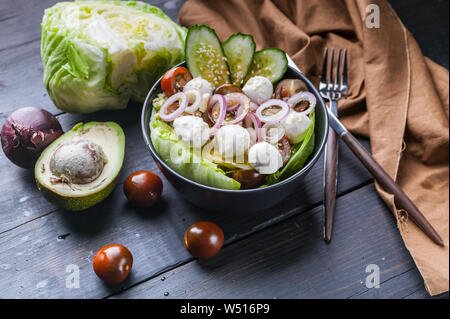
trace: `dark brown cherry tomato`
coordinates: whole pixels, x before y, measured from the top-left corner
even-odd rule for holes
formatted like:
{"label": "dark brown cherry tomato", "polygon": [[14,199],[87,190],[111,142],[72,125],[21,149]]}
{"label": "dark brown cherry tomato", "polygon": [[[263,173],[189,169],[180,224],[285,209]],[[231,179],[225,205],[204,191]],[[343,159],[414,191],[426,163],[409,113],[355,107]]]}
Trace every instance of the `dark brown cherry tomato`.
{"label": "dark brown cherry tomato", "polygon": [[211,109],[207,109],[206,112],[203,113],[202,116],[203,119],[209,126],[210,127],[214,126],[215,122],[215,121],[211,113]]}
{"label": "dark brown cherry tomato", "polygon": [[283,167],[287,163],[291,156],[291,149],[290,144],[285,135],[277,144],[277,147],[282,157],[283,161]]}
{"label": "dark brown cherry tomato", "polygon": [[205,122],[211,127],[215,125],[216,121],[220,114],[220,109],[214,105],[212,106],[208,106],[207,110],[202,114],[202,117]]}
{"label": "dark brown cherry tomato", "polygon": [[265,182],[265,178],[266,176],[262,174],[259,174],[256,170],[250,169],[248,170],[244,170],[234,171],[232,174],[232,178],[239,182],[241,184],[241,188],[244,189],[249,189],[256,188],[260,186]]}
{"label": "dark brown cherry tomato", "polygon": [[217,94],[224,95],[237,92],[238,93],[242,93],[242,89],[239,87],[235,85],[231,84],[224,84],[216,88],[214,93]]}
{"label": "dark brown cherry tomato", "polygon": [[307,86],[305,82],[299,79],[285,79],[281,81],[280,81],[277,86],[275,90],[275,98],[278,99],[286,99],[299,92],[304,91],[309,91]]}
{"label": "dark brown cherry tomato", "polygon": [[219,252],[223,244],[224,240],[224,235],[222,230],[217,224],[210,222],[206,221],[202,221],[194,224],[189,227],[186,232],[184,238],[185,246],[192,256],[199,258],[208,258],[213,256]]}
{"label": "dark brown cherry tomato", "polygon": [[125,195],[131,203],[137,207],[142,208],[146,208],[150,207],[156,203],[159,199],[162,193],[163,187],[162,181],[159,176],[154,173],[149,171],[142,170],[134,173],[129,176],[126,180],[123,187]]}
{"label": "dark brown cherry tomato", "polygon": [[165,95],[169,97],[169,96],[173,95],[178,92],[182,91],[184,86],[192,79],[192,77],[188,70],[184,67],[177,67],[170,70],[165,73],[161,80],[161,87]]}
{"label": "dark brown cherry tomato", "polygon": [[133,259],[131,252],[124,246],[116,244],[113,244],[102,247],[95,255],[93,259],[93,268],[97,276],[104,281],[111,284],[117,284],[123,282],[127,277],[132,267]]}
{"label": "dark brown cherry tomato", "polygon": [[296,104],[293,108],[296,112],[302,112],[306,110],[309,106],[309,101],[301,101],[301,102]]}

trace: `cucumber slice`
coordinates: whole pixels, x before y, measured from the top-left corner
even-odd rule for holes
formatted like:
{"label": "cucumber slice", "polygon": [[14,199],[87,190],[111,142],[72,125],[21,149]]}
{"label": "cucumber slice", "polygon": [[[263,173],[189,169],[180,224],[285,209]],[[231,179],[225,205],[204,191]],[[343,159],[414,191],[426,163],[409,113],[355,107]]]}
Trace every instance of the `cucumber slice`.
{"label": "cucumber slice", "polygon": [[194,25],[189,28],[186,40],[185,54],[186,58],[186,62],[189,70],[194,77],[201,77],[211,83],[215,88],[226,83],[230,83],[229,73],[230,74],[222,46],[214,30],[204,25]]}
{"label": "cucumber slice", "polygon": [[231,80],[233,85],[242,86],[245,78],[249,71],[252,64],[253,59],[256,46],[254,41],[253,36],[247,34],[237,33],[232,35],[223,43],[223,47],[231,73]]}
{"label": "cucumber slice", "polygon": [[245,81],[254,76],[260,75],[268,78],[273,84],[280,80],[283,76],[287,69],[288,61],[285,52],[277,48],[268,48],[255,52],[253,61],[251,69],[248,74]]}

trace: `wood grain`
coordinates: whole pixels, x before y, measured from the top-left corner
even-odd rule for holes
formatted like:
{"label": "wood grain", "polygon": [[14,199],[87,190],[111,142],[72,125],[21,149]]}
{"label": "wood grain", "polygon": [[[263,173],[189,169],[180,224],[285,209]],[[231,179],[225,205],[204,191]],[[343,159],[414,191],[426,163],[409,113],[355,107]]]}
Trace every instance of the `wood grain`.
{"label": "wood grain", "polygon": [[[196,260],[161,274],[150,280],[117,295],[113,298],[362,298],[371,296],[384,297],[394,296],[401,298],[424,283],[417,271],[410,271],[407,277],[401,275],[415,267],[397,232],[390,231],[395,227],[395,220],[379,197],[371,184],[338,198],[335,225],[340,230],[329,245],[321,240],[321,217],[322,207],[317,207],[225,247],[217,256],[206,260]],[[370,264],[377,264],[380,269],[380,288],[367,289],[365,282],[367,275],[366,266]]]}
{"label": "wood grain", "polygon": [[[0,217],[0,233],[47,214],[57,208],[47,202],[36,188],[32,172],[27,171],[15,166],[7,160],[2,152],[0,152],[0,170],[2,174],[0,181],[0,189],[8,189],[12,184],[20,191],[0,192],[0,201],[5,208]],[[139,169],[155,170],[159,172],[144,143],[139,123],[141,105],[136,104],[130,104],[127,110],[112,112],[100,112],[93,115],[82,115],[64,114],[58,117],[64,130],[68,130],[77,123],[83,121],[116,121],[124,130],[126,138],[126,152],[124,164],[119,180],[120,185],[128,175]],[[347,149],[341,156],[342,166],[338,172],[342,178],[337,191],[341,194],[361,185],[365,185],[373,179],[353,155]],[[306,178],[303,188],[299,190],[297,195],[291,197],[291,204],[281,209],[280,213],[294,209],[298,202],[303,202],[305,206],[321,203],[322,189],[321,178],[323,170],[323,160],[319,162]],[[361,140],[365,146],[369,148],[368,141]]]}
{"label": "wood grain", "polygon": [[[30,198],[31,202],[36,201],[42,207],[28,218],[35,218],[0,234],[0,265],[6,265],[3,271],[5,277],[0,286],[0,297],[103,297],[120,290],[122,286],[114,287],[105,287],[94,275],[91,268],[91,257],[103,244],[117,242],[125,245],[134,253],[135,264],[132,277],[122,287],[128,287],[191,259],[183,245],[183,235],[188,226],[199,220],[210,220],[217,223],[223,228],[228,242],[233,242],[291,216],[296,215],[321,202],[321,182],[319,177],[324,167],[318,166],[312,171],[296,194],[282,204],[270,209],[253,214],[244,215],[236,213],[224,214],[208,212],[195,207],[183,201],[170,185],[164,180],[163,202],[147,212],[137,212],[127,204],[120,185],[116,189],[107,200],[93,208],[81,213],[74,213],[53,208],[49,205],[50,213],[44,213],[45,200],[37,195]],[[122,122],[126,133],[127,145],[127,153],[124,170],[120,178],[121,182],[126,176],[126,172],[141,169],[155,170],[155,166],[144,147],[140,133],[134,131],[135,124],[127,126]],[[356,171],[364,172],[353,159],[354,167],[348,166],[352,161],[347,159],[341,176],[347,177],[347,181],[342,183],[342,194],[371,179],[360,179],[363,174],[357,174]],[[80,289],[65,289],[65,266],[72,263],[80,266],[83,283]],[[45,280],[54,283],[45,288],[35,289],[37,284]],[[17,208],[4,211],[7,215],[11,216],[21,210]],[[58,236],[67,233],[72,234],[64,240],[58,240]],[[26,199],[23,203],[31,210],[37,203],[28,204]]]}
{"label": "wood grain", "polygon": [[[340,156],[337,214],[334,239],[328,247],[320,239],[323,160],[318,162],[296,194],[280,205],[257,214],[241,215],[237,213],[215,214],[201,210],[181,200],[165,179],[162,202],[148,212],[137,212],[127,204],[120,185],[127,175],[137,169],[157,170],[144,145],[139,126],[140,105],[131,104],[126,111],[96,113],[91,115],[62,114],[58,117],[66,131],[79,121],[115,120],[123,127],[126,135],[126,158],[118,186],[112,195],[101,204],[85,212],[75,213],[59,210],[42,198],[34,183],[32,173],[15,167],[0,154],[0,206],[0,298],[8,298],[100,298],[119,293],[124,288],[134,287],[117,297],[162,297],[167,290],[170,297],[253,297],[257,296],[286,297],[366,298],[371,297],[428,298],[412,261],[398,236],[392,215],[381,202],[372,186],[359,187],[369,184],[372,178],[350,152],[343,146]],[[39,55],[40,20],[44,9],[57,1],[53,0],[7,0],[0,3],[0,122],[17,107],[35,105],[59,114],[47,96],[42,84],[42,68]],[[442,39],[448,39],[448,2],[435,1],[431,4],[413,0],[406,5],[401,0],[390,0],[396,10],[400,8],[400,18],[407,17],[406,25],[413,33],[426,54],[448,68],[448,46],[442,46]],[[113,241],[128,246],[134,254],[135,262],[130,278],[121,285],[113,287],[104,284],[95,277],[91,267],[92,255],[102,246]],[[194,261],[184,248],[182,238],[185,230],[191,223],[203,219],[214,221],[223,227],[227,240],[225,249],[215,258],[205,261]],[[364,267],[369,261],[379,263],[382,271],[382,284],[379,290],[367,290],[361,281],[365,276]],[[67,264],[79,264],[81,275],[80,289],[66,289]],[[183,0],[145,1],[160,6],[172,19],[176,19]],[[160,274],[168,278],[161,282]],[[363,140],[366,149],[370,145]]]}

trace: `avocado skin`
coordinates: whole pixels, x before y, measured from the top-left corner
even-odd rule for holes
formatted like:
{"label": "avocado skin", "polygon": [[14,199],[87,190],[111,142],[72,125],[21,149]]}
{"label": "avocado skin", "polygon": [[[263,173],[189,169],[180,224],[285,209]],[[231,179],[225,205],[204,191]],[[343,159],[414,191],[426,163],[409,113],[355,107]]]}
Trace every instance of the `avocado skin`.
{"label": "avocado skin", "polygon": [[43,185],[36,179],[37,186],[46,199],[61,208],[72,211],[79,211],[84,210],[93,206],[104,200],[114,189],[116,185],[118,175],[111,182],[107,187],[96,193],[80,197],[65,197],[58,194],[47,188]]}
{"label": "avocado skin", "polygon": [[[36,163],[35,170],[35,180],[38,188],[45,198],[57,206],[66,210],[75,211],[80,211],[85,210],[99,203],[109,196],[114,189],[122,168],[124,158],[125,136],[121,126],[114,122],[89,122],[87,123],[78,123],[70,130],[57,139],[45,149]],[[51,147],[53,143],[57,143],[61,139],[69,132],[77,132],[97,125],[106,125],[114,128],[118,132],[123,144],[123,151],[122,151],[120,168],[116,172],[115,176],[108,185],[93,193],[82,196],[73,196],[75,197],[61,195],[49,188],[39,181],[38,175],[39,166],[42,157],[46,155],[46,150]]]}

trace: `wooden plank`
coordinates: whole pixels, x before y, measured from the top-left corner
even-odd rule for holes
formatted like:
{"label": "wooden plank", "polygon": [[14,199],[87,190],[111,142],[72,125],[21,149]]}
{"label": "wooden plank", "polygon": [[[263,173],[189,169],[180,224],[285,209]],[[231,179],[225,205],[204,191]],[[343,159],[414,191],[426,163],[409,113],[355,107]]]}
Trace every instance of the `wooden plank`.
{"label": "wooden plank", "polygon": [[[13,184],[17,191],[0,192],[0,200],[4,211],[0,216],[0,233],[44,215],[55,210],[54,206],[45,200],[35,186],[32,172],[18,168],[7,160],[4,154],[0,151],[0,169],[2,176],[0,180],[0,189],[9,189]],[[99,121],[115,121],[121,125],[126,135],[126,156],[121,176],[119,178],[119,183],[123,182],[128,175],[139,169],[157,170],[154,161],[150,156],[143,140],[139,123],[141,106],[137,104],[130,104],[127,110],[112,112],[99,112],[95,114],[85,115],[64,114],[58,117],[64,130],[68,130],[78,122]],[[361,164],[344,145],[341,154],[339,170],[339,194],[346,192],[357,186],[368,183],[372,178]],[[322,183],[323,161],[319,160],[316,166],[306,178],[303,189],[299,189],[299,192],[288,201],[290,204],[278,210],[287,212],[295,209],[298,201],[304,201],[305,207],[319,203],[322,196]],[[368,140],[361,140],[364,145],[369,148]],[[179,198],[174,194],[169,194],[168,198]],[[265,218],[269,215],[259,215]],[[198,210],[191,207],[190,210]],[[307,198],[306,203],[303,198]]]}
{"label": "wooden plank", "polygon": [[381,278],[380,286],[384,289],[367,289],[363,292],[352,296],[351,299],[396,299],[408,297],[413,293],[419,292],[422,294],[421,298],[430,298],[430,297],[425,288],[423,282],[416,279],[421,277],[420,273],[415,266],[389,278]]}
{"label": "wooden plank", "polygon": [[21,1],[14,0],[0,1],[0,21],[2,32],[0,35],[0,55],[3,50],[10,48],[17,48],[25,43],[36,42],[39,44],[41,32],[40,25],[45,9],[53,5],[58,2],[57,0]]}
{"label": "wooden plank", "polygon": [[[0,170],[1,174],[0,188],[8,191],[0,193],[2,208],[0,216],[0,244],[3,250],[0,254],[0,297],[102,297],[118,291],[121,287],[111,287],[104,285],[96,279],[91,269],[92,254],[102,245],[116,240],[130,247],[136,258],[132,276],[122,287],[129,287],[176,266],[191,261],[190,257],[182,247],[182,234],[191,223],[200,219],[208,219],[218,222],[224,229],[227,237],[228,249],[234,246],[229,244],[288,217],[294,216],[320,202],[321,194],[321,167],[317,165],[297,194],[286,203],[268,211],[253,216],[229,215],[216,215],[196,208],[179,200],[179,196],[165,183],[164,201],[148,215],[135,212],[126,202],[119,186],[107,201],[85,213],[73,213],[57,210],[43,199],[35,187],[32,176],[29,172],[14,167],[0,155]],[[41,33],[35,24],[25,24],[31,29],[14,29],[11,34],[4,32],[7,28],[2,28],[0,45],[7,43],[1,38],[5,33],[15,49],[0,50],[0,95],[2,102],[0,118],[16,107],[26,105],[31,101],[42,106],[50,102],[36,83],[42,86],[39,53],[31,32]],[[72,115],[62,115],[60,119],[66,129],[80,120],[116,120],[124,127],[127,138],[127,154],[121,181],[136,168],[155,169],[155,165],[144,148],[138,123],[139,111],[131,108],[127,111],[103,113],[88,116]],[[340,161],[341,169],[340,194],[350,191],[359,185],[355,179],[364,184],[371,179],[347,150]],[[8,1],[0,3],[0,23],[2,27],[14,20],[15,11],[7,6],[15,5],[19,14],[40,12],[30,9],[45,2]],[[410,298],[427,296],[419,285],[401,279],[414,274],[414,267],[389,279],[384,285],[396,284],[419,288],[405,295],[403,291],[394,295]],[[81,268],[81,289],[65,289],[65,266],[69,263],[79,264]],[[182,1],[149,1],[160,5],[173,19]],[[320,237],[320,212],[315,212],[314,234]],[[262,249],[261,243],[249,241],[246,250]],[[312,253],[303,257],[305,265],[319,257]],[[362,298],[370,293],[362,289],[355,291],[355,298],[359,293]],[[340,225],[336,224],[336,233],[345,234]],[[385,231],[397,234],[391,224]],[[270,278],[265,285],[270,289],[280,284],[270,285]],[[68,233],[72,234],[64,240],[57,237]],[[353,213],[362,206],[358,206],[346,212]],[[419,43],[423,46],[427,39],[425,35]],[[436,45],[426,47],[432,52]],[[336,258],[330,265],[340,261]],[[386,294],[392,294],[391,287]],[[255,234],[261,236],[266,231]],[[448,61],[448,49],[445,60]],[[237,258],[238,254],[228,258]]]}
{"label": "wooden plank", "polygon": [[[227,246],[216,256],[207,260],[196,260],[164,273],[144,283],[118,294],[115,298],[288,298],[344,298],[369,296],[369,292],[376,297],[391,296],[402,297],[424,285],[418,271],[411,271],[415,266],[396,229],[395,220],[380,198],[371,184],[339,198],[335,223],[337,231],[330,245],[325,244],[321,238],[321,217],[322,207],[317,207],[303,214],[296,216]],[[369,263],[379,265],[381,283],[380,288],[366,289],[366,267]]]}
{"label": "wooden plank", "polygon": [[[3,228],[0,238],[0,266],[3,280],[0,285],[0,297],[103,297],[117,291],[122,287],[128,287],[188,260],[190,256],[183,247],[183,235],[186,228],[196,221],[205,219],[214,221],[222,226],[229,242],[233,241],[295,214],[299,213],[321,202],[322,192],[322,160],[307,176],[305,182],[288,201],[271,209],[254,214],[244,215],[236,213],[224,214],[208,212],[197,208],[182,200],[170,185],[164,180],[164,192],[163,199],[159,205],[144,214],[137,213],[127,202],[120,185],[107,200],[86,212],[73,213],[56,209],[45,201],[34,187],[31,174],[20,176],[29,180],[19,187],[23,193],[5,192],[0,195],[3,204],[0,224]],[[122,286],[108,287],[99,282],[91,270],[91,257],[101,246],[113,242],[119,242],[129,247],[135,256],[135,264],[132,277]],[[120,178],[121,182],[131,172],[137,169],[155,169],[155,165],[144,146],[137,121],[138,109],[131,108],[128,112],[99,113],[94,116],[97,120],[118,120],[126,132],[127,146],[124,170]],[[342,151],[340,193],[349,191],[361,184],[367,183],[370,178],[357,160],[346,151]],[[82,285],[81,289],[65,289],[65,267],[70,263],[78,264],[81,269]],[[17,172],[24,171],[3,165],[2,170],[8,177],[1,180],[8,182],[1,187],[8,187],[13,180],[17,179]],[[61,118],[67,123],[77,123],[81,116],[64,114]],[[58,240],[58,236],[67,233],[72,234],[64,240]],[[25,209],[29,212],[28,216],[21,212]],[[343,231],[336,225],[336,232]],[[42,287],[46,279],[48,286]],[[320,236],[320,228],[316,235]]]}
{"label": "wooden plank", "polygon": [[49,97],[43,84],[43,69],[40,56],[40,41],[34,41],[16,48],[6,49],[0,52],[0,97],[2,102],[2,106],[0,110],[0,121],[3,122],[11,112],[21,107],[28,106],[36,106],[47,110],[54,114],[62,113],[53,104]]}

